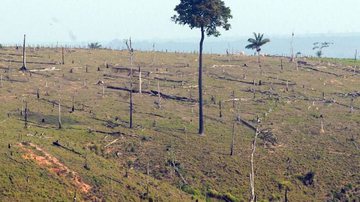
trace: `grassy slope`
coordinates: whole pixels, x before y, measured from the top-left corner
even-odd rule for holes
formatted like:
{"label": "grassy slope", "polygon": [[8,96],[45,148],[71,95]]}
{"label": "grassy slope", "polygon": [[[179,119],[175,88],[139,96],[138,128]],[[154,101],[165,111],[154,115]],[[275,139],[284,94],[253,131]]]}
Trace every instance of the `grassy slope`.
{"label": "grassy slope", "polygon": [[[267,200],[283,198],[285,189],[279,189],[279,184],[285,184],[290,187],[289,197],[291,201],[308,201],[325,200],[333,190],[337,190],[350,183],[359,189],[359,139],[360,117],[359,110],[349,114],[349,108],[333,103],[314,102],[310,99],[322,100],[322,91],[327,99],[334,98],[339,103],[349,105],[350,97],[341,97],[337,94],[358,91],[359,76],[343,70],[348,61],[332,60],[330,64],[323,62],[321,70],[343,75],[339,77],[301,68],[297,71],[294,64],[284,62],[284,71],[280,71],[280,58],[263,58],[262,75],[256,63],[256,57],[234,57],[229,61],[225,56],[205,55],[205,95],[206,137],[197,136],[197,105],[162,99],[162,109],[158,109],[154,103],[158,97],[134,94],[135,108],[134,117],[136,128],[132,130],[127,128],[128,116],[128,93],[106,89],[104,98],[101,86],[95,85],[101,79],[106,85],[129,86],[128,79],[104,78],[104,74],[126,76],[126,73],[116,73],[104,67],[104,62],[128,67],[128,57],[127,52],[103,50],[74,50],[66,52],[66,65],[47,65],[29,64],[30,69],[35,69],[56,66],[60,71],[44,72],[30,76],[16,71],[20,64],[0,61],[2,74],[5,80],[1,89],[0,126],[1,135],[0,140],[0,200],[71,200],[75,191],[79,192],[69,178],[57,175],[32,161],[23,159],[23,151],[16,145],[23,141],[30,141],[38,145],[76,172],[93,188],[89,194],[77,193],[81,199],[103,198],[107,200],[134,201],[140,200],[140,195],[146,192],[148,182],[152,198],[165,201],[191,201],[190,193],[194,193],[196,198],[204,199],[204,193],[211,189],[234,196],[240,200],[249,198],[250,151],[254,132],[242,124],[236,124],[235,156],[229,157],[232,122],[235,114],[229,101],[224,105],[223,118],[219,118],[217,105],[211,104],[211,96],[215,96],[217,101],[230,99],[232,91],[240,98],[239,111],[244,120],[255,120],[258,115],[262,119],[261,128],[271,128],[278,140],[277,146],[267,146],[260,139],[255,156],[255,183],[258,199]],[[151,71],[150,78],[156,77],[179,80],[183,74],[185,86],[160,80],[161,91],[168,94],[197,97],[197,89],[189,87],[196,85],[196,55],[188,54],[136,52],[135,61],[146,71]],[[272,81],[274,91],[282,96],[278,102],[274,97],[257,93],[255,100],[252,93],[246,92],[252,85],[215,78],[214,75],[242,79],[246,73],[246,81],[261,80],[267,85],[255,86],[256,90],[268,91]],[[45,49],[32,52],[28,60],[47,62],[60,60],[60,50]],[[23,97],[29,103],[31,127],[25,130],[20,113]],[[51,145],[56,140],[85,155],[91,171],[82,168],[85,162],[84,157]],[[305,187],[297,177],[310,171],[315,171],[315,185]],[[179,163],[180,171],[191,187],[185,188],[181,180],[171,167],[167,165],[168,159]],[[60,100],[63,106],[62,115],[63,129],[57,130],[57,106],[48,101]],[[144,78],[143,90],[157,90],[157,80]],[[0,59],[21,60],[21,56],[8,55],[16,50],[2,49]],[[111,136],[94,132],[89,134],[89,130],[113,132],[123,132],[125,136]],[[325,117],[325,133],[320,135],[320,113]],[[285,86],[275,83],[284,83],[281,79],[297,84],[285,92]],[[125,168],[130,160],[132,168],[128,178],[124,178]],[[73,97],[75,95],[75,113],[68,113]],[[41,99],[36,99],[36,91],[39,87]],[[13,157],[7,147],[10,142],[12,146]],[[354,105],[359,108],[360,101],[355,98]],[[115,139],[119,140],[108,147],[104,147]],[[109,123],[116,124],[115,128],[106,127]],[[150,177],[145,176],[148,163]],[[11,72],[4,72],[10,66]],[[242,67],[245,62],[250,67]],[[86,65],[90,73],[85,73]],[[47,121],[41,124],[42,117]],[[50,96],[44,96],[46,90]],[[7,77],[15,81],[9,82]],[[72,67],[74,72],[69,72]]]}

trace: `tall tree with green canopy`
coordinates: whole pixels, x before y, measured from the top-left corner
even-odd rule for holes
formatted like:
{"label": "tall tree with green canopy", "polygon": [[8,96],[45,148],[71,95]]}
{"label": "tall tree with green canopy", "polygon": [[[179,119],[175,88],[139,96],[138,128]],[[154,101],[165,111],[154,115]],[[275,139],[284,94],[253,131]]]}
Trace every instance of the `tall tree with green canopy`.
{"label": "tall tree with green canopy", "polygon": [[201,36],[199,50],[199,67],[198,69],[199,73],[198,77],[199,99],[199,134],[202,135],[204,134],[203,107],[202,84],[202,67],[203,61],[202,57],[203,49],[203,44],[205,37],[205,35],[218,37],[221,33],[216,28],[220,27],[226,30],[230,30],[230,25],[227,21],[232,17],[230,8],[225,6],[225,3],[221,0],[180,0],[180,3],[173,9],[178,13],[171,18],[176,23],[182,25],[188,25],[192,29],[199,28],[201,32]]}
{"label": "tall tree with green canopy", "polygon": [[251,49],[256,50],[256,51],[258,55],[258,63],[260,63],[260,58],[261,46],[265,45],[265,44],[270,42],[270,39],[266,38],[264,40],[264,34],[259,34],[261,33],[256,34],[254,31],[254,38],[249,38],[248,41],[250,44],[245,47],[247,49]]}

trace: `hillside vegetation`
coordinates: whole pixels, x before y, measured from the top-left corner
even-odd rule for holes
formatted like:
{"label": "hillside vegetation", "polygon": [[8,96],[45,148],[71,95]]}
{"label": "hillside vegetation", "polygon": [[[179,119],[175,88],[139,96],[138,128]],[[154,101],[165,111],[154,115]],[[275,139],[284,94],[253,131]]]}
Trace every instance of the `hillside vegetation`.
{"label": "hillside vegetation", "polygon": [[[205,136],[197,135],[197,54],[135,51],[133,71],[130,71],[129,52],[100,49],[65,49],[65,64],[61,65],[61,49],[29,49],[27,57],[29,72],[20,72],[22,55],[13,48],[0,49],[0,69],[1,79],[0,95],[0,201],[72,201],[75,196],[80,201],[248,201],[250,197],[250,158],[256,128],[259,132],[254,156],[255,190],[258,201],[284,201],[286,196],[289,201],[331,201],[360,200],[360,99],[360,69],[355,67],[359,62],[334,59],[297,59],[303,61],[300,65],[279,57],[263,57],[260,68],[256,57],[229,55],[204,55]],[[131,86],[134,105],[133,128],[129,128],[129,106]],[[142,72],[142,94],[138,93],[139,66]],[[59,102],[61,114],[61,130],[58,123]],[[25,128],[25,114],[29,122]],[[232,141],[234,154],[230,155]],[[221,102],[221,118],[219,107]]]}

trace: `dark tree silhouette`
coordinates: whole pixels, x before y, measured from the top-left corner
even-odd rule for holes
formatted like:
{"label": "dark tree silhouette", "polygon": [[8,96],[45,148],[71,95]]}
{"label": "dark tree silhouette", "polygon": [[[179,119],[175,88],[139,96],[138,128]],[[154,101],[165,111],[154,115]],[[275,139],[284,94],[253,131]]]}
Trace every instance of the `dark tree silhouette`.
{"label": "dark tree silhouette", "polygon": [[100,43],[96,42],[94,43],[92,43],[88,44],[88,48],[93,49],[98,49],[102,47],[102,45]]}
{"label": "dark tree silhouette", "polygon": [[316,56],[320,58],[321,58],[323,54],[323,50],[324,48],[328,48],[329,46],[333,44],[334,43],[328,42],[315,42],[313,45],[313,47],[314,45],[313,50],[317,50],[316,52]]}
{"label": "dark tree silhouette", "polygon": [[205,34],[208,36],[213,36],[217,37],[220,36],[220,32],[217,29],[217,27],[221,27],[226,30],[230,30],[230,25],[227,21],[232,17],[230,8],[225,6],[225,3],[221,0],[180,0],[180,3],[173,9],[178,13],[171,18],[176,23],[182,25],[188,25],[191,29],[195,28],[199,28],[201,32],[201,36],[199,50],[199,73],[198,77],[199,95],[199,134],[204,135],[203,107],[202,86],[202,61],[203,43],[205,38]]}

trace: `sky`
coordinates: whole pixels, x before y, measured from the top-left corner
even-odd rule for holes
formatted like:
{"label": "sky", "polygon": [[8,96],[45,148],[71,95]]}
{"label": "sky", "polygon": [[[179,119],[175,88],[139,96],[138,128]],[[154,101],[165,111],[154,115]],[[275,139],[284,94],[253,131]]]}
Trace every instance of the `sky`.
{"label": "sky", "polygon": [[[171,40],[178,41],[199,38],[199,30],[191,30],[187,27],[174,24],[170,19],[175,13],[173,9],[181,0],[1,0],[0,13],[0,43],[17,43],[21,42],[23,34],[27,34],[28,41],[35,43],[71,43],[91,41],[109,41],[115,39],[124,39],[130,37],[139,40]],[[232,27],[230,31],[221,31],[223,38],[232,38],[252,36],[252,32],[260,32],[270,36],[289,36],[293,31],[297,35],[303,35],[317,33],[331,34],[340,33],[360,33],[360,0],[234,0],[224,0],[226,5],[231,8],[233,17],[231,21]]]}

